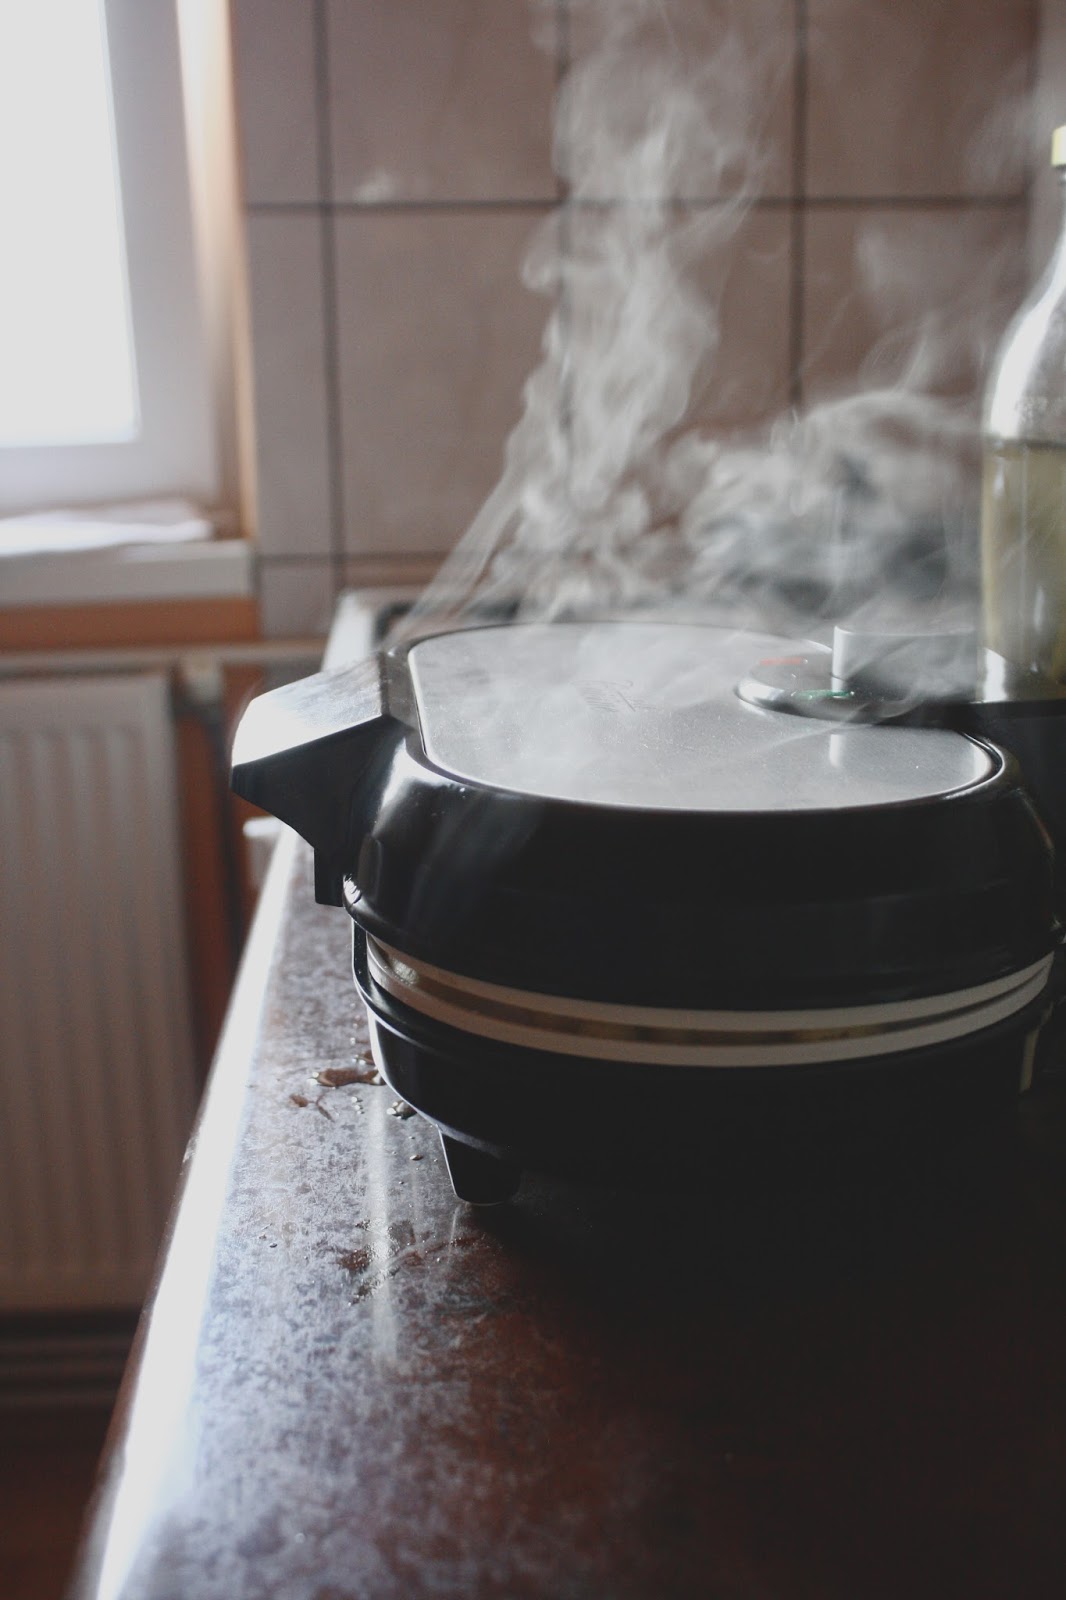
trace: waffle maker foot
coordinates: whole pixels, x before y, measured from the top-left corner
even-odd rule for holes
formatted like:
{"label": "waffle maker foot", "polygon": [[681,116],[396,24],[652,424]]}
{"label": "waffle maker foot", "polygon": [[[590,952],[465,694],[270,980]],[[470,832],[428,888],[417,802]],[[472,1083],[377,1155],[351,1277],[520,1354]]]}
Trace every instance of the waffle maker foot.
{"label": "waffle maker foot", "polygon": [[453,1189],[458,1199],[472,1205],[489,1206],[504,1203],[514,1196],[521,1182],[522,1172],[520,1168],[504,1161],[498,1157],[452,1137],[438,1129],[443,1151]]}

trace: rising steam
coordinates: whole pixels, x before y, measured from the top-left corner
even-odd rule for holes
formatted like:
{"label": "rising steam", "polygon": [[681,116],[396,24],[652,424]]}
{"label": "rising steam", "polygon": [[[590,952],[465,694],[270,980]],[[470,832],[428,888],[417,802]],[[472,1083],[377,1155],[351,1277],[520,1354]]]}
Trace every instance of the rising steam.
{"label": "rising steam", "polygon": [[[932,320],[876,350],[863,391],[783,416],[758,438],[710,437],[690,420],[719,381],[720,297],[733,239],[764,183],[767,143],[762,122],[790,71],[786,39],[760,37],[752,7],[737,0],[699,8],[669,0],[571,0],[571,65],[557,97],[554,158],[568,198],[538,233],[526,262],[525,281],[553,299],[540,365],[524,386],[524,413],[508,442],[502,477],[407,625],[414,632],[427,612],[436,619],[579,616],[634,608],[702,613],[790,632],[845,613],[894,583],[908,600],[970,593],[975,573],[975,422],[972,406],[938,399],[934,390],[966,334]],[[900,269],[870,234],[860,244],[856,273],[884,301]]]}

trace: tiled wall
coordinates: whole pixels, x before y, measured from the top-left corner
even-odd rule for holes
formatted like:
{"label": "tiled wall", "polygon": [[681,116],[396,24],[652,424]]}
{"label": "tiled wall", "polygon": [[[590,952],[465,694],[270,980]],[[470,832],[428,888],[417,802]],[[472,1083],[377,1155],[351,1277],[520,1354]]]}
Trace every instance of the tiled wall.
{"label": "tiled wall", "polygon": [[[427,573],[466,526],[498,476],[504,440],[519,415],[522,381],[536,361],[548,304],[524,286],[519,273],[531,235],[564,194],[552,166],[551,117],[556,81],[584,40],[581,0],[529,7],[525,0],[233,0],[252,313],[261,597],[267,632],[322,630],[339,585]],[[763,188],[715,271],[722,290],[723,336],[715,383],[699,414],[710,428],[749,427],[855,381],[884,377],[914,330],[935,323],[947,355],[938,381],[965,397],[978,391],[982,364],[1024,282],[1028,152],[1027,99],[1038,28],[1036,0],[666,0],[681,39],[688,20],[736,25],[763,49],[773,40],[757,121],[765,153]],[[686,200],[713,206],[721,195],[687,193]]]}

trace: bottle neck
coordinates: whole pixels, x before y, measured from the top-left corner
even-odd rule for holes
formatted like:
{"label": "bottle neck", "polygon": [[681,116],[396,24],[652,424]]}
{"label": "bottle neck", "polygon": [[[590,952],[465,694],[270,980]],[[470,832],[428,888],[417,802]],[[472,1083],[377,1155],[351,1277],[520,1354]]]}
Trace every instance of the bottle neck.
{"label": "bottle neck", "polygon": [[1043,279],[1043,288],[1045,293],[1052,289],[1060,290],[1066,286],[1066,169],[1058,169],[1056,173],[1059,189],[1059,229],[1057,239]]}

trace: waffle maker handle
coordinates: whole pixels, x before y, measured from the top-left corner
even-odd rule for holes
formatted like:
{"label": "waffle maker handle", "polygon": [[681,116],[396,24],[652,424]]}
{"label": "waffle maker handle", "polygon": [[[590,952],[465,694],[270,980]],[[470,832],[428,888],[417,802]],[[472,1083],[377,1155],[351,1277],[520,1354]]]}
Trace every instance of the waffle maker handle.
{"label": "waffle maker handle", "polygon": [[390,755],[405,729],[388,711],[384,661],[373,655],[353,665],[327,670],[256,697],[248,706],[238,726],[233,744],[231,784],[237,794],[293,827],[315,849],[315,899],[322,904],[342,906],[342,883],[360,779],[386,754]]}

